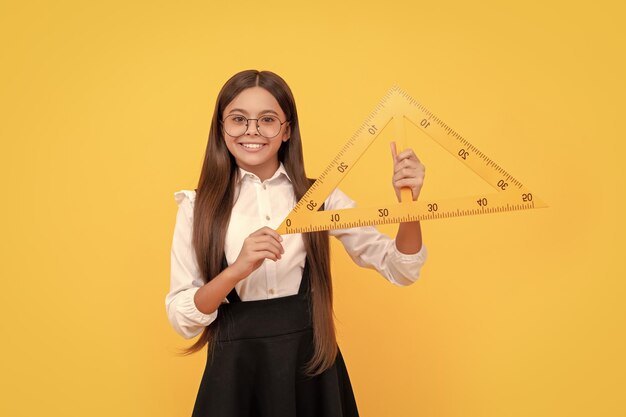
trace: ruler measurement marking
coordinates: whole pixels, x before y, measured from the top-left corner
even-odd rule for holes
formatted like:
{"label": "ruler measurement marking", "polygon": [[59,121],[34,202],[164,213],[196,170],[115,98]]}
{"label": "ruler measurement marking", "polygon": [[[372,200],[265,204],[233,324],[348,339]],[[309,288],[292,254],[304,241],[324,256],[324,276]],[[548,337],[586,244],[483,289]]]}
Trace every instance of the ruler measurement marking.
{"label": "ruler measurement marking", "polygon": [[410,221],[442,219],[472,215],[489,214],[500,213],[512,211],[516,211],[534,208],[534,204],[517,204],[513,205],[507,204],[490,208],[470,209],[461,210],[461,209],[452,210],[439,213],[421,214],[398,216],[392,216],[376,221],[363,219],[351,221],[342,221],[329,225],[323,224],[309,225],[302,228],[296,228],[286,227],[286,233],[294,233],[325,230],[330,229],[344,229],[348,228],[369,226],[377,224],[392,224]]}

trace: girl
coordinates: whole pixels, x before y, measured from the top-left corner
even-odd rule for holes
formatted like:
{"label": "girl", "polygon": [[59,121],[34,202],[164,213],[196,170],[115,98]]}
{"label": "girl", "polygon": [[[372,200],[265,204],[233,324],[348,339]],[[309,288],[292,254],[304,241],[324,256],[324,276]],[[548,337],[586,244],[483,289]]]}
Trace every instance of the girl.
{"label": "girl", "polygon": [[[282,78],[272,72],[249,70],[238,73],[228,80],[218,95],[201,173],[197,189],[174,192],[178,208],[171,253],[171,286],[165,300],[169,321],[178,333],[188,339],[201,334],[197,341],[183,352],[190,355],[208,344],[206,365],[193,410],[193,416],[230,417],[258,416],[277,417],[325,417],[358,416],[357,407],[344,361],[336,342],[333,318],[328,235],[336,236],[357,265],[378,270],[391,283],[403,286],[415,282],[426,257],[419,222],[400,224],[395,240],[370,227],[280,236],[274,231],[313,182],[305,174],[297,111],[291,90]],[[398,154],[392,144],[394,163],[393,185],[399,199],[401,187],[410,187],[414,201],[418,197],[424,179],[424,167],[411,149]],[[336,188],[326,200],[322,209],[353,208],[356,204]]]}

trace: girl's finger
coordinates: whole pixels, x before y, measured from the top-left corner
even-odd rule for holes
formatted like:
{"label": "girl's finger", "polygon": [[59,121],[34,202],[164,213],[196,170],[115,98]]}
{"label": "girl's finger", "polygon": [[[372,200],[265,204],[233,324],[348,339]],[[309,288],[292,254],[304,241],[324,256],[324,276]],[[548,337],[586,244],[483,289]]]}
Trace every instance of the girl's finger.
{"label": "girl's finger", "polygon": [[401,170],[407,169],[411,169],[415,170],[419,168],[419,164],[420,165],[418,161],[405,159],[405,160],[399,162],[395,165],[394,172],[397,172]]}
{"label": "girl's finger", "polygon": [[280,255],[277,255],[271,252],[267,251],[259,253],[266,259],[270,259],[274,261],[278,261],[280,259]]}
{"label": "girl's finger", "polygon": [[411,148],[407,148],[407,149],[401,152],[397,157],[398,162],[399,162],[403,160],[411,160],[418,161],[419,163],[419,159],[415,153]]}
{"label": "girl's finger", "polygon": [[251,238],[253,236],[261,236],[266,235],[274,237],[276,240],[281,241],[283,240],[282,236],[279,234],[274,230],[266,226],[257,230],[251,234],[250,233]]}
{"label": "girl's finger", "polygon": [[281,259],[282,256],[280,252],[276,251],[276,249],[272,247],[266,247],[260,246],[260,247],[253,249],[248,255],[250,259],[254,262],[261,260],[268,257],[268,253],[272,255],[270,256],[276,259]]}
{"label": "girl's finger", "polygon": [[394,178],[399,177],[416,177],[423,176],[425,172],[425,167],[419,163],[414,166],[400,166],[395,169],[393,176]]}
{"label": "girl's finger", "polygon": [[423,182],[418,179],[414,178],[402,178],[404,179],[399,179],[395,181],[394,180],[394,185],[399,188],[405,187],[412,188],[416,188],[420,187],[422,183]]}
{"label": "girl's finger", "polygon": [[400,180],[411,179],[418,179],[424,176],[421,176],[416,172],[412,170],[408,171],[409,170],[405,171],[402,171],[395,173],[392,179],[394,183]]}
{"label": "girl's finger", "polygon": [[284,250],[281,244],[271,237],[267,236],[262,236],[260,237],[256,237],[254,241],[254,245],[253,249],[258,251],[263,249],[266,250],[274,249],[279,253],[284,253]]}
{"label": "girl's finger", "polygon": [[276,261],[280,259],[280,255],[274,253],[270,251],[259,251],[254,253],[252,260],[252,262],[256,263],[257,262],[261,263],[266,259],[270,259]]}
{"label": "girl's finger", "polygon": [[397,159],[397,150],[395,141],[393,141],[390,143],[391,151],[394,163],[394,165]]}

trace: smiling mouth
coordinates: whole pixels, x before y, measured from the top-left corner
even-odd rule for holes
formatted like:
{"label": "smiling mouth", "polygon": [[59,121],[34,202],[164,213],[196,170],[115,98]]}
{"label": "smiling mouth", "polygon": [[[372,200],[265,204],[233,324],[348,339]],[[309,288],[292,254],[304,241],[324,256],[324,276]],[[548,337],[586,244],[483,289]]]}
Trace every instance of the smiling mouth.
{"label": "smiling mouth", "polygon": [[266,144],[250,143],[241,143],[240,145],[246,149],[254,150],[259,149],[261,149]]}

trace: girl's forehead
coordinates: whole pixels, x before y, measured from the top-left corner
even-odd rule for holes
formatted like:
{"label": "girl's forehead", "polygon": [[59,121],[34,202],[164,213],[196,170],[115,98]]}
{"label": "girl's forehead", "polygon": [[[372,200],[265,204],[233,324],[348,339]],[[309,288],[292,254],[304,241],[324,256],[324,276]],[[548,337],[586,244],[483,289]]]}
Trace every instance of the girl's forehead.
{"label": "girl's forehead", "polygon": [[225,108],[225,113],[236,109],[245,113],[256,114],[269,110],[277,113],[281,115],[284,114],[280,106],[274,96],[267,90],[261,87],[252,87],[244,90],[237,95]]}

